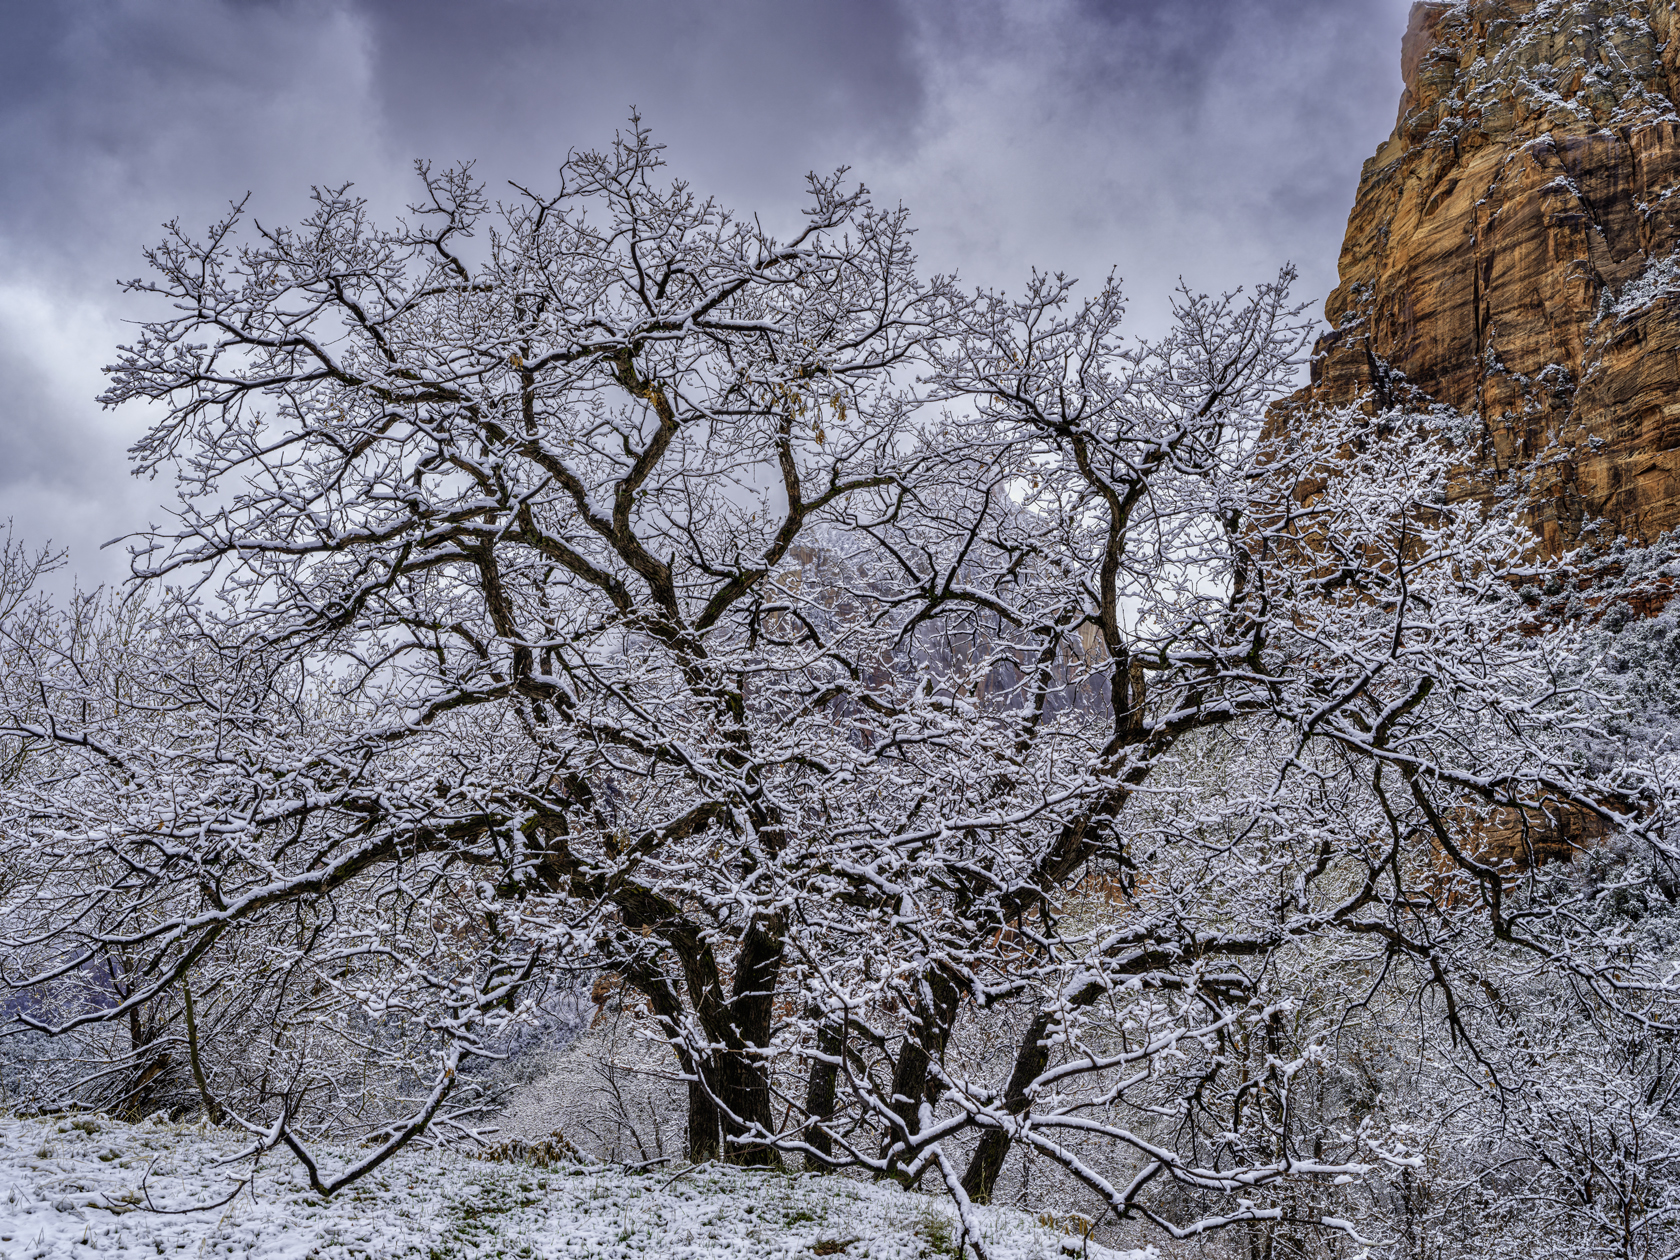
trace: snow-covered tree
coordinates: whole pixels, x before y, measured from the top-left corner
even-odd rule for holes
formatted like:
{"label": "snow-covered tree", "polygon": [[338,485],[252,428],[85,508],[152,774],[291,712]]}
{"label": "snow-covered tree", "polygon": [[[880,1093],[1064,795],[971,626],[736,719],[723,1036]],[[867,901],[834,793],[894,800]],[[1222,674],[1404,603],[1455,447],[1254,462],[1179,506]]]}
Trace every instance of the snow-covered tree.
{"label": "snow-covered tree", "polygon": [[[6,746],[28,768],[0,784],[0,821],[15,859],[0,890],[0,949],[19,1027],[89,1037],[128,1027],[109,1088],[132,1107],[168,1079],[264,1147],[286,1143],[330,1192],[413,1140],[475,1133],[486,1100],[475,1071],[554,981],[607,971],[685,1083],[687,1157],[859,1167],[912,1183],[932,1173],[963,1207],[992,1198],[1011,1157],[1050,1161],[1108,1210],[1188,1237],[1221,1227],[1358,1235],[1346,1186],[1422,1168],[1427,1156],[1356,1084],[1354,1037],[1371,1010],[1411,1006],[1466,1063],[1484,1053],[1491,959],[1515,954],[1619,1027],[1673,1028],[1670,946],[1603,931],[1589,886],[1538,884],[1536,853],[1617,841],[1655,881],[1669,865],[1667,752],[1603,755],[1618,705],[1577,628],[1530,595],[1549,579],[1515,504],[1448,498],[1458,456],[1437,416],[1275,415],[1308,331],[1279,279],[1216,299],[1181,290],[1164,339],[1123,343],[1116,285],[1078,302],[1067,279],[1036,275],[1017,300],[916,277],[907,220],[832,177],[812,177],[804,223],[783,237],[663,179],[659,151],[639,125],[606,152],[574,155],[551,193],[519,188],[494,207],[467,171],[420,168],[423,202],[385,227],[345,188],[323,190],[299,227],[264,228],[238,209],[200,240],[174,228],[133,289],[170,305],[114,365],[106,402],[156,405],[136,467],[177,477],[178,511],[133,552],[142,589],[87,634],[45,610],[7,639]],[[378,1139],[354,1167],[319,1174],[309,1140],[353,1126]]]}
{"label": "snow-covered tree", "polygon": [[[48,979],[132,953],[133,984],[57,1027],[126,1016],[190,983],[243,990],[235,957],[261,941],[262,967],[279,968],[274,934],[310,976],[286,981],[306,1012],[286,1043],[303,1081],[325,999],[352,1038],[359,1020],[436,1040],[438,1070],[426,1100],[385,1149],[434,1126],[491,1009],[509,1004],[546,958],[609,960],[654,1002],[691,1077],[690,1154],[719,1154],[719,1136],[769,1122],[767,1086],[748,1049],[767,1042],[783,938],[773,874],[787,846],[813,844],[801,782],[837,729],[830,715],[882,653],[873,641],[812,646],[796,633],[811,601],[782,581],[831,527],[892,515],[925,466],[896,377],[949,322],[950,285],[916,280],[903,212],[879,212],[837,176],[812,180],[805,225],[784,241],[675,185],[656,187],[657,150],[639,130],[606,153],[574,156],[551,196],[525,192],[494,213],[464,171],[421,172],[427,198],[407,224],[378,229],[347,190],[318,191],[310,220],[234,245],[238,211],[198,243],[178,232],[149,256],[158,277],[134,284],[174,305],[117,363],[106,401],[159,400],[165,416],[135,448],[141,471],[174,465],[183,481],[178,523],[136,554],[137,573],[158,583],[194,575],[172,598],[158,665],[138,686],[158,729],[113,734],[20,720],[16,732],[91,754],[81,771],[24,808],[61,824],[33,867],[33,903],[92,894],[97,910],[18,937],[17,948],[43,950]],[[294,1085],[281,1117],[234,1112],[256,1131],[294,1140],[285,1118],[315,1083]],[[124,700],[111,691],[92,702],[114,724]],[[83,704],[79,674],[63,684],[70,712]],[[468,260],[462,243],[486,227],[481,258]]]}

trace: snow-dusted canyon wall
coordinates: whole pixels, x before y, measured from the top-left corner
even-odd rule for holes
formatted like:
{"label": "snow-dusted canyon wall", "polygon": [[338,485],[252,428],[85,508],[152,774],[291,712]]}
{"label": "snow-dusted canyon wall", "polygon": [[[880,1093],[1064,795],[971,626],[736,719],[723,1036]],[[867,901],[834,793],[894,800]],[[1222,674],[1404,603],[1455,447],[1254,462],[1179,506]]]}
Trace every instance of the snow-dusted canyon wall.
{"label": "snow-dusted canyon wall", "polygon": [[1370,391],[1380,403],[1433,401],[1480,420],[1473,448],[1483,469],[1498,475],[1529,474],[1537,521],[1553,549],[1570,545],[1592,519],[1644,541],[1680,523],[1680,86],[1680,17],[1675,0],[1477,0],[1414,5],[1402,53],[1405,84],[1396,130],[1364,168],[1340,260],[1340,284],[1325,305],[1332,331],[1319,340],[1306,400],[1344,404]]}

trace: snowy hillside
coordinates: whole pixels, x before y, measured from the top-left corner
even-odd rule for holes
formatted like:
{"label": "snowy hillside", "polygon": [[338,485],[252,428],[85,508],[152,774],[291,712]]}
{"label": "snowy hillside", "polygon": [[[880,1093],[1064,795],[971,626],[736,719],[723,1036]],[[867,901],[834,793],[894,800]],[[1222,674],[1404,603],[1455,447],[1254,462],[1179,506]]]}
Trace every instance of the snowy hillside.
{"label": "snowy hillside", "polygon": [[[271,1155],[252,1175],[249,1163],[220,1164],[240,1149],[231,1134],[198,1126],[114,1123],[101,1117],[56,1120],[0,1119],[0,1260],[42,1260],[100,1252],[141,1256],[264,1256],[315,1260],[420,1256],[433,1260],[486,1257],[695,1260],[840,1255],[878,1260],[955,1254],[956,1231],[950,1206],[934,1198],[844,1179],[783,1176],[706,1166],[676,1175],[668,1169],[639,1175],[600,1167],[541,1168],[422,1153],[397,1158],[326,1205],[309,1192],[291,1159]],[[988,1249],[999,1260],[1036,1260],[1081,1253],[1083,1241],[1009,1209],[982,1209]],[[1115,1252],[1092,1244],[1086,1253],[1097,1260],[1146,1260],[1153,1252]]]}

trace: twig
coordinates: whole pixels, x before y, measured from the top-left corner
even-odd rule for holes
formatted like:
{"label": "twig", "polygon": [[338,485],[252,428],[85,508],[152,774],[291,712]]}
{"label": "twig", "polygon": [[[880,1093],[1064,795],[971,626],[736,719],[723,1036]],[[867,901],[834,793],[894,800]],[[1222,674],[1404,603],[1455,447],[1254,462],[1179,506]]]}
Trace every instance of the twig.
{"label": "twig", "polygon": [[697,1169],[700,1165],[692,1165],[680,1171],[659,1187],[659,1190],[662,1191],[667,1188],[680,1178],[689,1174]]}
{"label": "twig", "polygon": [[248,1178],[238,1183],[232,1192],[222,1200],[209,1204],[197,1205],[184,1209],[158,1209],[151,1201],[146,1183],[156,1159],[148,1164],[141,1180],[140,1188],[145,1198],[149,1210],[156,1214],[173,1215],[187,1215],[195,1212],[213,1210],[230,1203],[252,1179]]}

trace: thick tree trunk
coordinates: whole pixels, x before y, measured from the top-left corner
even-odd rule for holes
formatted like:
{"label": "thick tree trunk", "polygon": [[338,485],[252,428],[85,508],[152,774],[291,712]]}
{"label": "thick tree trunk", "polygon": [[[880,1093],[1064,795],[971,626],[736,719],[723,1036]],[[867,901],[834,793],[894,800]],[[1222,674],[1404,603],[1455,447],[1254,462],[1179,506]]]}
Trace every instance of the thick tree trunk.
{"label": "thick tree trunk", "polygon": [[[1041,1011],[1030,1025],[1020,1044],[1005,1094],[1005,1110],[1015,1116],[1025,1110],[1028,1102],[1027,1090],[1048,1065],[1049,1051],[1045,1041],[1051,1017],[1049,1011]],[[1012,1140],[1003,1129],[985,1130],[961,1182],[965,1192],[975,1203],[990,1203],[996,1184]]]}
{"label": "thick tree trunk", "polygon": [[[941,1089],[929,1074],[929,1067],[943,1056],[961,992],[950,977],[936,967],[925,977],[932,1003],[925,998],[911,1011],[911,1024],[901,1045],[892,1083],[892,1109],[910,1134],[919,1133],[922,1102],[936,1103]],[[907,1180],[895,1170],[900,1158],[890,1150],[900,1138],[895,1130],[885,1136],[882,1153],[888,1158],[891,1175]]]}
{"label": "thick tree trunk", "polygon": [[195,1008],[189,984],[183,979],[182,987],[189,1056],[192,1075],[206,1110],[206,1117],[212,1125],[220,1126],[224,1121],[224,1112],[218,1100],[211,1094],[200,1056]]}
{"label": "thick tree trunk", "polygon": [[718,1159],[721,1153],[722,1121],[707,1085],[713,1070],[704,1058],[696,1057],[677,1037],[683,1018],[683,1006],[674,984],[658,966],[648,961],[626,963],[623,969],[624,980],[648,999],[654,1015],[669,1036],[681,1070],[687,1081],[688,1114],[684,1157],[691,1163],[703,1163]]}
{"label": "thick tree trunk", "polygon": [[[769,1079],[757,1052],[769,1042],[773,1020],[773,1005],[783,954],[779,923],[772,921],[748,929],[737,958],[733,991],[725,999],[712,950],[688,924],[668,935],[682,965],[693,1011],[712,1048],[701,1056],[673,1041],[684,1074],[689,1078],[687,1155],[691,1162],[715,1160],[757,1166],[778,1166],[781,1158],[773,1148],[750,1143],[754,1134],[774,1131]],[[641,964],[625,969],[626,978],[650,999],[663,1024],[675,1033],[683,1021],[684,1009],[674,984],[656,966]]]}
{"label": "thick tree trunk", "polygon": [[[806,1141],[822,1156],[832,1156],[833,1140],[825,1126],[834,1114],[839,1061],[845,1050],[846,1019],[843,1015],[825,1020],[819,1027],[815,1057],[811,1060],[806,1091],[805,1112],[812,1124]],[[824,1159],[808,1154],[803,1158],[806,1172],[829,1172],[831,1167]]]}
{"label": "thick tree trunk", "polygon": [[[168,1020],[162,999],[128,1009],[127,1018],[130,1047],[129,1085],[126,1091],[112,1102],[112,1111],[124,1120],[139,1121],[156,1110],[164,1097],[172,1060],[168,1051],[152,1051],[153,1046],[160,1038]],[[126,1000],[133,990],[127,978],[133,975],[134,966],[125,954],[118,960],[108,959],[113,991],[118,998]]]}
{"label": "thick tree trunk", "polygon": [[684,1066],[685,1075],[689,1077],[687,1088],[688,1108],[685,1144],[685,1157],[692,1165],[718,1160],[722,1153],[723,1126],[721,1116],[700,1076],[703,1066],[694,1064],[692,1058]]}
{"label": "thick tree trunk", "polygon": [[164,1052],[148,1055],[149,1049],[158,1038],[158,1030],[143,1021],[137,1012],[131,1010],[129,1017],[131,1049],[133,1068],[133,1084],[115,1109],[120,1118],[137,1122],[152,1113],[164,1096],[165,1075],[172,1064],[170,1053]]}
{"label": "thick tree trunk", "polygon": [[[769,1043],[772,1029],[774,995],[784,954],[779,920],[755,923],[746,933],[736,964],[734,983],[722,1038],[729,1050],[716,1054],[718,1098],[733,1117],[724,1115],[725,1137],[747,1137],[756,1129],[766,1134],[775,1131],[768,1072],[755,1052]],[[780,1154],[771,1147],[726,1142],[722,1157],[726,1162],[759,1166],[781,1166]]]}

